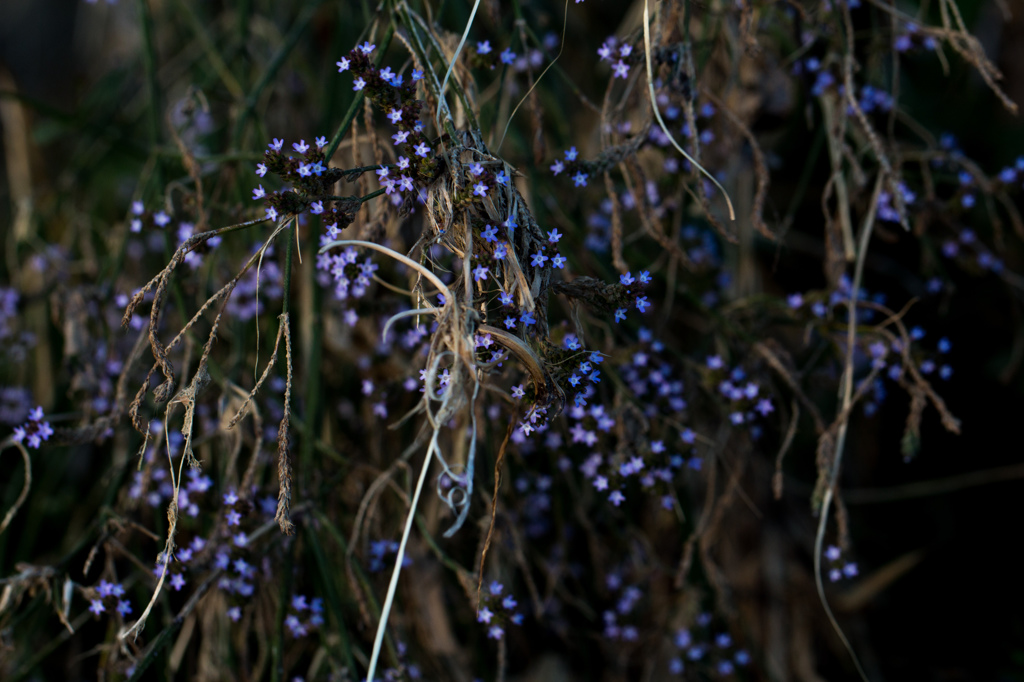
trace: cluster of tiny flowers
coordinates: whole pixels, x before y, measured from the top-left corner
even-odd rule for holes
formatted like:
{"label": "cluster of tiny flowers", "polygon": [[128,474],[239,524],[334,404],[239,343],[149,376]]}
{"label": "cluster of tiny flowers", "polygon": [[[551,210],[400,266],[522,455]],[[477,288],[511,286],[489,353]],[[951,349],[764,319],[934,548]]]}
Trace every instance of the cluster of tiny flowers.
{"label": "cluster of tiny flowers", "polygon": [[694,629],[679,629],[675,634],[674,642],[680,654],[670,660],[669,669],[672,674],[679,675],[692,672],[704,678],[725,678],[734,676],[739,668],[747,666],[751,661],[750,655],[745,649],[737,648],[731,635],[724,631],[715,631],[712,627],[713,618],[708,612],[698,615]]}
{"label": "cluster of tiny flowers", "polygon": [[[222,495],[224,525],[221,525],[223,537],[213,556],[212,567],[222,572],[217,583],[218,589],[233,597],[235,603],[227,609],[226,614],[231,620],[237,622],[242,616],[242,605],[255,594],[257,578],[270,581],[270,566],[265,561],[262,570],[262,575],[258,575],[257,567],[245,559],[250,547],[250,539],[248,533],[243,530],[243,521],[254,508],[250,500],[240,498],[235,490],[230,489]],[[276,501],[269,496],[260,501],[260,511],[266,516],[273,516],[276,510]],[[206,546],[206,541],[197,536],[192,543],[200,549]]]}
{"label": "cluster of tiny flowers", "polygon": [[[222,240],[222,236],[216,235],[206,239],[199,245],[186,253],[184,259],[185,263],[195,270],[202,264],[204,254],[220,245]],[[177,237],[180,242],[184,242],[195,234],[195,228],[194,224],[186,222],[182,222],[178,224]]]}
{"label": "cluster of tiny flowers", "polygon": [[[529,471],[516,477],[514,485],[516,492],[514,509],[510,520],[522,529],[528,538],[535,539],[546,535],[552,528],[552,479],[550,475]],[[562,441],[561,434],[551,428],[548,432],[544,445],[549,451],[556,451],[561,448]]]}
{"label": "cluster of tiny flowers", "polygon": [[634,52],[633,46],[627,43],[619,44],[617,38],[613,36],[609,36],[597,51],[601,61],[610,63],[612,67],[613,78],[620,78],[625,79],[629,74],[631,58]]}
{"label": "cluster of tiny flowers", "polygon": [[[729,420],[735,426],[753,422],[758,416],[765,417],[775,411],[771,398],[762,394],[762,390],[758,383],[748,380],[742,366],[727,370],[721,357],[717,355],[706,357],[705,365],[708,372],[708,382],[715,385],[717,392],[728,401]],[[751,427],[752,434],[756,437],[760,434],[759,428]]]}
{"label": "cluster of tiny flowers", "polygon": [[634,611],[643,594],[642,590],[636,585],[631,585],[623,588],[623,580],[619,571],[611,571],[606,578],[606,586],[613,595],[618,594],[614,608],[603,610],[602,617],[604,627],[602,635],[605,639],[615,641],[636,642],[639,638],[639,632],[636,626],[628,624],[624,625],[619,622],[620,618],[628,616]]}
{"label": "cluster of tiny flowers", "polygon": [[[397,541],[389,540],[378,540],[370,543],[368,569],[374,573],[381,571],[390,566],[389,558],[397,555],[400,546]],[[403,568],[412,565],[412,560],[407,554],[403,558]]]}
{"label": "cluster of tiny flowers", "polygon": [[[476,43],[474,52],[471,57],[471,64],[475,67],[493,70],[499,66],[510,67],[512,71],[519,73],[532,69],[536,69],[542,65],[544,60],[543,52],[539,49],[531,49],[524,55],[519,55],[508,46],[499,52],[491,44],[489,40],[483,40]],[[557,45],[557,36],[548,35],[545,41],[545,48],[550,50]]]}
{"label": "cluster of tiny flowers", "polygon": [[391,166],[383,166],[375,171],[381,186],[396,205],[403,203],[403,193],[410,197],[418,195],[418,188],[433,175],[435,164],[429,140],[424,133],[425,126],[419,118],[424,102],[416,97],[416,83],[425,77],[421,70],[413,69],[407,81],[403,74],[394,72],[390,67],[378,68],[369,57],[376,47],[365,41],[337,63],[339,73],[349,71],[355,76],[353,90],[362,92],[386,117],[391,125],[397,127],[397,132],[391,136],[399,161]]}
{"label": "cluster of tiny flowers", "polygon": [[496,581],[490,584],[487,589],[481,596],[481,604],[477,613],[477,621],[485,626],[489,638],[499,640],[503,638],[509,623],[519,626],[523,621],[523,614],[516,611],[518,603],[512,594],[505,594],[503,585]]}
{"label": "cluster of tiny flowers", "polygon": [[[892,96],[884,90],[870,85],[862,85],[858,98],[858,104],[863,113],[868,114],[878,113],[879,114],[888,114],[893,108],[894,104]],[[847,113],[850,117],[856,114],[852,106],[848,106]]]}
{"label": "cluster of tiny flowers", "polygon": [[304,139],[290,146],[298,156],[283,153],[284,140],[276,138],[269,144],[262,162],[257,165],[255,172],[262,179],[268,172],[278,176],[293,187],[269,192],[260,184],[252,190],[252,199],[256,201],[263,200],[267,220],[276,221],[290,215],[299,215],[307,212],[312,215],[320,215],[323,219],[341,220],[346,226],[350,221],[338,207],[332,207],[329,201],[323,198],[342,175],[340,171],[328,167],[325,151],[328,141],[324,136],[316,137],[313,145],[308,144]]}
{"label": "cluster of tiny flowers", "polygon": [[[258,316],[264,311],[267,301],[280,300],[283,294],[283,276],[277,261],[271,257],[274,253],[274,247],[270,246],[265,250],[260,268],[250,268],[239,280],[225,306],[226,313],[240,321],[250,320]],[[262,247],[262,243],[253,246],[254,251]]]}
{"label": "cluster of tiny flowers", "polygon": [[41,446],[42,442],[48,440],[50,436],[55,434],[48,421],[44,421],[44,415],[42,407],[36,407],[29,412],[28,421],[21,425],[14,428],[14,432],[12,438],[15,442],[24,444],[32,448],[37,449]]}
{"label": "cluster of tiny flowers", "polygon": [[[418,666],[407,661],[408,649],[407,645],[401,641],[397,641],[395,645],[397,665],[384,669],[382,678],[375,678],[374,682],[381,680],[384,682],[405,682],[408,680],[416,680],[423,679],[423,674]],[[332,676],[327,679],[333,680]]]}
{"label": "cluster of tiny flowers", "polygon": [[321,598],[314,598],[308,601],[305,595],[297,594],[292,597],[284,623],[293,638],[303,637],[313,630],[323,625],[324,621],[323,614],[323,602]]}
{"label": "cluster of tiny flowers", "polygon": [[907,22],[900,33],[896,35],[893,41],[893,48],[899,52],[908,52],[914,50],[921,49],[929,51],[935,51],[938,44],[935,37],[923,33],[919,26],[912,22]]}
{"label": "cluster of tiny flowers", "polygon": [[[881,191],[879,195],[876,212],[878,220],[896,223],[900,221],[900,217],[899,213],[893,205],[893,195],[887,191]],[[904,205],[909,207],[915,202],[917,198],[916,194],[907,187],[904,182],[899,182],[896,186]]]}
{"label": "cluster of tiny flowers", "polygon": [[[923,328],[916,326],[909,330],[909,336],[915,350],[911,355],[911,361],[915,363],[920,374],[924,376],[936,376],[945,382],[953,376],[953,366],[949,363],[942,358],[951,351],[952,345],[948,338],[942,337],[936,344],[936,353],[928,353],[919,349],[919,343],[927,335]],[[888,344],[880,340],[865,340],[867,356],[869,356],[872,368],[883,372],[883,376],[894,382],[903,381],[905,370],[902,362],[903,344],[901,340],[897,339]],[[887,390],[881,377],[873,383],[871,396],[864,404],[864,413],[868,416],[875,414],[887,395]],[[895,359],[889,360],[890,352]]]}
{"label": "cluster of tiny flowers", "polygon": [[586,164],[578,159],[579,154],[575,146],[564,152],[564,161],[558,158],[550,167],[551,172],[556,176],[565,171],[570,174],[575,187],[583,187],[587,186],[589,174],[582,171],[586,169]]}
{"label": "cluster of tiny flowers", "polygon": [[[787,296],[787,304],[790,309],[796,312],[805,314],[809,312],[817,319],[824,319],[839,306],[845,307],[851,298],[852,290],[852,283],[848,275],[844,273],[840,278],[836,288],[829,292],[809,292],[805,294],[795,293]],[[857,301],[869,301],[879,304],[885,304],[886,297],[881,293],[870,293],[863,286],[858,290]],[[876,312],[868,308],[860,308],[857,312],[857,322],[868,322],[875,317]]]}
{"label": "cluster of tiny flowers", "polygon": [[144,202],[136,200],[132,202],[131,209],[131,216],[129,220],[129,230],[133,233],[139,233],[143,231],[143,228],[153,228],[162,229],[167,227],[171,223],[172,219],[170,215],[161,208],[155,211],[147,210],[144,206]]}
{"label": "cluster of tiny flowers", "polygon": [[125,589],[121,583],[111,583],[102,579],[94,589],[96,597],[90,600],[89,611],[97,616],[102,613],[107,612],[115,613],[124,618],[133,612],[132,606],[125,596]]}
{"label": "cluster of tiny flowers", "polygon": [[837,582],[845,578],[852,578],[858,576],[858,567],[856,563],[847,561],[842,558],[842,551],[838,546],[830,545],[825,550],[823,554],[828,563],[827,573],[828,577],[831,582]]}
{"label": "cluster of tiny flowers", "polygon": [[830,90],[836,88],[837,76],[833,69],[823,64],[818,57],[811,55],[794,62],[792,69],[793,74],[803,76],[809,87],[811,94],[816,97],[820,97]]}
{"label": "cluster of tiny flowers", "polygon": [[622,356],[623,360],[618,368],[620,375],[634,396],[643,399],[645,416],[652,417],[661,414],[676,416],[687,408],[687,401],[683,398],[684,384],[678,369],[672,365],[665,356],[665,345],[659,340],[654,338],[653,333],[647,327],[641,327],[637,333],[637,343]]}
{"label": "cluster of tiny flowers", "polygon": [[[368,257],[360,260],[358,251],[350,245],[342,252],[322,252],[317,257],[316,265],[318,272],[318,280],[322,287],[332,287],[334,296],[340,302],[350,303],[363,297],[366,293],[379,266]],[[321,245],[327,244],[337,238],[337,227],[333,224],[328,226],[326,232],[321,238]],[[343,314],[343,318],[348,325],[354,326],[359,318],[354,309],[348,308]]]}
{"label": "cluster of tiny flowers", "polygon": [[994,255],[978,238],[976,233],[968,228],[962,228],[955,238],[945,240],[941,246],[941,252],[944,257],[956,262],[959,266],[969,271],[991,272],[997,274],[1002,272],[1004,268],[1003,260]]}
{"label": "cluster of tiny flowers", "polygon": [[615,310],[614,319],[616,323],[626,320],[628,308],[634,307],[641,313],[645,313],[651,305],[647,296],[641,296],[645,288],[652,280],[650,273],[645,270],[638,273],[635,278],[630,271],[620,275],[621,297],[626,305]]}
{"label": "cluster of tiny flowers", "polygon": [[[672,510],[677,505],[674,493],[675,479],[687,461],[681,454],[669,452],[663,440],[652,440],[631,451],[617,451],[614,455],[607,457],[598,451],[593,451],[578,468],[596,492],[606,496],[609,503],[618,508],[627,498],[625,491],[631,484],[643,496],[657,500],[663,509]],[[571,430],[574,442],[597,442],[596,434],[585,426],[588,422],[585,417],[591,417],[599,430],[605,430],[615,421],[607,417],[603,409],[592,409],[589,415],[571,411],[570,417],[580,417],[580,421]],[[700,470],[701,463],[695,448],[691,448],[693,456],[690,462],[690,469]],[[686,443],[692,445],[695,435],[691,430],[686,429]]]}
{"label": "cluster of tiny flowers", "polygon": [[[969,211],[976,206],[978,193],[988,184],[991,191],[1015,194],[1024,189],[1024,156],[1018,157],[1013,164],[1005,166],[1001,169],[993,180],[987,183],[976,177],[977,169],[965,163],[965,156],[953,135],[946,133],[939,138],[939,147],[942,153],[932,158],[930,164],[933,169],[956,175],[957,181],[947,201],[946,207],[952,214],[959,214]],[[953,259],[960,250],[948,241],[943,244],[943,254]],[[992,260],[990,255],[980,257],[985,261]],[[982,264],[982,269],[987,269],[987,265]]]}
{"label": "cluster of tiny flowers", "polygon": [[[159,507],[174,496],[174,487],[169,478],[167,468],[153,465],[148,480],[145,471],[139,471],[134,474],[132,485],[129,489],[129,496],[133,499],[145,498],[146,503],[153,508]],[[200,508],[198,503],[199,497],[213,486],[212,479],[197,469],[190,469],[186,475],[188,479],[187,483],[178,489],[178,507],[185,516],[195,518],[199,515]],[[180,432],[171,432],[171,448],[181,445],[182,439]],[[144,456],[148,468],[156,454],[154,448],[150,447]],[[146,490],[147,483],[155,487],[151,490]]]}

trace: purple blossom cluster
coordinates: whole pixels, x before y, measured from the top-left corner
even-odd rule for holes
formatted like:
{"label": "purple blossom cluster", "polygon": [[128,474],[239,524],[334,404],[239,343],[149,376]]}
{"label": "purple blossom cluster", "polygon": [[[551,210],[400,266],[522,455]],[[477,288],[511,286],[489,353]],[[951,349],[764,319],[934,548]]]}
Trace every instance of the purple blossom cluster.
{"label": "purple blossom cluster", "polygon": [[843,558],[843,553],[839,546],[831,545],[823,551],[823,558],[827,561],[826,570],[828,578],[831,582],[837,582],[843,579],[849,579],[857,576],[859,572],[857,563],[848,561]]}
{"label": "purple blossom cluster", "polygon": [[715,627],[712,613],[702,613],[695,620],[694,627],[679,629],[675,634],[673,642],[680,653],[669,661],[669,670],[671,674],[703,679],[718,678],[731,678],[739,675],[739,670],[751,664],[751,655],[744,649],[738,647],[732,635],[726,630]]}
{"label": "purple blossom cluster", "polygon": [[133,613],[132,605],[126,596],[125,587],[119,582],[112,583],[103,579],[91,590],[95,596],[90,599],[89,611],[98,616],[103,613],[116,613],[118,617],[123,619]]}
{"label": "purple blossom cluster", "polygon": [[[532,69],[538,69],[543,63],[545,58],[542,50],[536,48],[527,50],[525,54],[517,54],[509,45],[499,52],[496,47],[492,46],[490,40],[477,41],[469,61],[472,66],[488,70],[494,70],[500,67],[509,68],[516,73],[522,73]],[[545,39],[544,48],[549,51],[556,47],[558,39],[554,34],[548,34]]]}
{"label": "purple blossom cluster", "polygon": [[[390,559],[396,556],[399,549],[399,542],[392,540],[377,540],[371,542],[369,546],[369,553],[368,570],[373,573],[376,573],[390,568],[393,563]],[[412,565],[412,560],[407,554],[403,558],[403,567],[407,567]]]}
{"label": "purple blossom cluster", "polygon": [[921,50],[933,52],[937,49],[938,43],[935,37],[924,31],[916,24],[912,22],[907,22],[902,26],[902,30],[893,38],[893,48],[898,52],[904,53],[916,50]]}
{"label": "purple blossom cluster", "polygon": [[644,594],[638,585],[623,586],[623,578],[620,571],[610,571],[604,583],[615,600],[615,607],[606,609],[602,612],[603,630],[602,636],[609,641],[636,642],[639,638],[639,630],[636,625],[623,623],[622,619],[633,615]]}
{"label": "purple blossom cluster", "polygon": [[28,421],[21,425],[14,428],[12,438],[15,442],[24,444],[33,449],[37,449],[41,446],[42,442],[47,440],[55,433],[48,422],[44,420],[44,415],[42,407],[36,407],[29,412]]}
{"label": "purple blossom cluster", "polygon": [[[319,253],[316,263],[319,284],[325,288],[330,287],[336,300],[346,305],[342,318],[349,326],[354,326],[358,320],[358,315],[352,305],[358,300],[364,297],[370,287],[374,273],[380,268],[370,257],[360,258],[356,247],[349,246],[342,251]],[[332,224],[327,227],[326,231],[321,237],[321,245],[325,245],[337,238],[337,227]]]}
{"label": "purple blossom cluster", "polygon": [[417,83],[425,78],[423,72],[414,68],[406,81],[404,74],[395,72],[389,67],[380,68],[369,58],[376,46],[366,42],[352,50],[337,63],[339,73],[350,71],[354,77],[353,90],[363,93],[398,131],[391,136],[397,157],[397,164],[377,168],[376,172],[381,185],[388,195],[394,194],[398,204],[403,193],[414,197],[424,183],[434,176],[436,167],[431,142],[425,134],[425,125],[420,119],[424,101],[416,98]]}
{"label": "purple blossom cluster", "polygon": [[[634,54],[634,46],[625,42],[620,43],[616,36],[609,36],[597,51],[601,62],[607,62],[611,65],[613,78],[627,79],[631,65],[637,57]],[[637,51],[637,56],[643,53]]]}
{"label": "purple blossom cluster", "polygon": [[304,595],[296,594],[292,596],[284,623],[293,638],[303,637],[324,624],[323,610],[324,610],[322,598],[314,598],[310,600]]}
{"label": "purple blossom cluster", "polygon": [[148,230],[157,229],[161,230],[167,227],[172,221],[172,216],[163,209],[150,210],[145,208],[144,202],[137,200],[132,202],[129,220],[129,232],[137,234],[143,232],[144,229]]}
{"label": "purple blossom cluster", "polygon": [[504,585],[494,580],[482,593],[477,613],[477,622],[482,624],[486,629],[488,638],[498,640],[504,637],[509,624],[518,626],[522,625],[524,617],[522,613],[516,610],[518,606],[518,602],[510,592],[506,592]]}

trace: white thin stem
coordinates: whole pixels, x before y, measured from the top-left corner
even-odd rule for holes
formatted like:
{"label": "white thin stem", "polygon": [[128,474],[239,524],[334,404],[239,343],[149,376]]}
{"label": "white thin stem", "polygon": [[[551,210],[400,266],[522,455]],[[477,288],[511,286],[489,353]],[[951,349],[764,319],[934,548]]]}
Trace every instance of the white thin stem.
{"label": "white thin stem", "polygon": [[698,170],[703,174],[722,192],[728,207],[730,220],[735,221],[735,212],[730,197],[724,188],[715,177],[711,174],[679,145],[661,117],[655,94],[653,73],[651,57],[651,41],[650,37],[648,0],[644,0],[644,18],[643,22],[645,47],[645,59],[647,78],[648,92],[653,112],[659,125],[673,146]]}
{"label": "white thin stem", "polygon": [[393,603],[411,529],[414,519],[420,496],[432,458],[431,452],[427,451],[408,514],[385,601],[382,608],[367,674],[367,680],[373,680],[381,649],[390,613]]}

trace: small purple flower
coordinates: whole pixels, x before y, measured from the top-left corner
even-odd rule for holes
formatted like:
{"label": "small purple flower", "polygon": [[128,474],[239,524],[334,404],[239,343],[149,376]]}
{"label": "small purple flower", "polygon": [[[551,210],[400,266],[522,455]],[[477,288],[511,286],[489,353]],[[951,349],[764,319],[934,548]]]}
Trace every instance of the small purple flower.
{"label": "small purple flower", "polygon": [[410,133],[407,131],[400,131],[392,136],[395,145],[402,144],[406,142]]}
{"label": "small purple flower", "polygon": [[587,182],[588,174],[585,174],[579,171],[573,176],[574,186],[579,187],[583,186],[587,186]]}
{"label": "small purple flower", "polygon": [[366,82],[362,77],[357,77],[354,82],[353,87],[353,91],[359,91],[365,88]]}
{"label": "small purple flower", "polygon": [[259,177],[263,177],[267,174],[267,169],[266,164],[260,163],[257,166],[256,173]]}
{"label": "small purple flower", "polygon": [[89,610],[96,615],[98,615],[106,610],[101,600],[97,600],[90,601],[90,606]]}
{"label": "small purple flower", "polygon": [[550,169],[556,176],[565,169],[564,165],[561,160],[556,160],[550,167]]}
{"label": "small purple flower", "polygon": [[426,157],[430,149],[425,143],[421,141],[418,145],[413,148],[417,156]]}
{"label": "small purple flower", "polygon": [[342,57],[340,61],[336,62],[336,64],[338,67],[338,72],[340,73],[345,71],[350,68],[350,61],[347,57]]}
{"label": "small purple flower", "polygon": [[487,185],[481,182],[474,185],[473,194],[476,196],[482,197],[486,196],[488,190]]}

